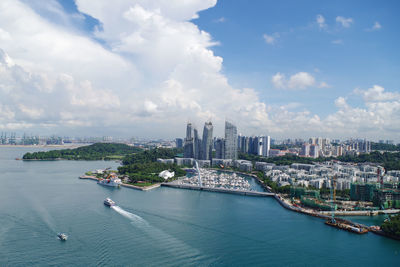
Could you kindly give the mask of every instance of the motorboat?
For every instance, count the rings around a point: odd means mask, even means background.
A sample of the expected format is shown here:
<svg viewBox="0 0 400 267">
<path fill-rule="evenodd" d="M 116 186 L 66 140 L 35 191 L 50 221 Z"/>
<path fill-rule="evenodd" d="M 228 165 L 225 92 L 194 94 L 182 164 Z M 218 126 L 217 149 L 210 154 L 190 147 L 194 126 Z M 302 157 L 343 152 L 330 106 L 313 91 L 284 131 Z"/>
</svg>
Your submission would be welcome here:
<svg viewBox="0 0 400 267">
<path fill-rule="evenodd" d="M 61 241 L 66 241 L 68 238 L 68 236 L 64 233 L 58 233 L 57 236 Z"/>
<path fill-rule="evenodd" d="M 104 201 L 104 205 L 105 205 L 110 207 L 115 205 L 115 202 L 109 198 L 106 198 Z"/>
</svg>

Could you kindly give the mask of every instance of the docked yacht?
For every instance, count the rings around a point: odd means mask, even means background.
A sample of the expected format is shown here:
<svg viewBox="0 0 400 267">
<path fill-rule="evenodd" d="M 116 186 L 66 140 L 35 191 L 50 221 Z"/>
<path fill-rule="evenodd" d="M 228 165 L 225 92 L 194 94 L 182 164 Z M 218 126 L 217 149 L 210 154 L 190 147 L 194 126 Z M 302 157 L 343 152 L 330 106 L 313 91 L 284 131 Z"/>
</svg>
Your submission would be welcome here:
<svg viewBox="0 0 400 267">
<path fill-rule="evenodd" d="M 66 234 L 62 233 L 58 233 L 57 236 L 61 241 L 65 241 L 69 238 L 68 237 Z"/>
<path fill-rule="evenodd" d="M 111 207 L 115 205 L 115 202 L 109 198 L 106 198 L 104 201 L 104 205 Z"/>
<path fill-rule="evenodd" d="M 116 174 L 112 173 L 113 174 L 108 175 L 108 177 L 104 179 L 100 179 L 98 180 L 98 184 L 108 186 L 115 187 L 119 187 L 122 183 L 121 179 L 118 178 Z"/>
</svg>

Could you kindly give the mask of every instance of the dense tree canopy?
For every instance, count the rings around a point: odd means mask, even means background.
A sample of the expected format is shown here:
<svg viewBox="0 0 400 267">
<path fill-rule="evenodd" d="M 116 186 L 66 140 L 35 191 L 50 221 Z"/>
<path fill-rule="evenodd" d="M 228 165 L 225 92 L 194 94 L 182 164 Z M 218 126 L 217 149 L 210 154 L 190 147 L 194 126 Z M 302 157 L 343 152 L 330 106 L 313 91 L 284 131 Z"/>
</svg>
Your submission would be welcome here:
<svg viewBox="0 0 400 267">
<path fill-rule="evenodd" d="M 84 146 L 73 149 L 69 149 L 53 150 L 45 152 L 40 152 L 26 153 L 22 159 L 29 160 L 33 159 L 38 160 L 69 159 L 70 160 L 93 160 L 112 159 L 116 158 L 112 156 L 121 156 L 142 151 L 142 149 L 135 147 L 129 146 L 125 144 L 107 143 L 98 143 L 87 146 Z"/>
<path fill-rule="evenodd" d="M 394 236 L 400 238 L 400 214 L 399 214 L 389 218 L 391 219 L 386 221 L 381 225 L 381 229 L 386 233 Z"/>
<path fill-rule="evenodd" d="M 131 183 L 137 183 L 138 181 L 142 181 L 150 183 L 164 182 L 165 180 L 162 178 L 158 177 L 159 173 L 164 170 L 169 170 L 175 172 L 175 177 L 185 176 L 186 172 L 183 169 L 175 164 L 166 164 L 155 162 L 159 158 L 167 159 L 168 158 L 174 158 L 178 154 L 182 152 L 182 149 L 170 148 L 156 148 L 154 149 L 142 151 L 138 153 L 125 156 L 122 161 L 123 166 L 119 167 L 118 170 L 120 174 L 128 175 Z"/>
<path fill-rule="evenodd" d="M 344 162 L 364 163 L 365 162 L 377 163 L 381 165 L 387 169 L 385 170 L 400 170 L 400 152 L 386 152 L 382 153 L 377 151 L 375 151 L 368 154 L 363 154 L 352 156 L 348 155 L 335 158 L 331 157 L 320 157 L 315 159 L 313 158 L 301 157 L 293 155 L 288 155 L 277 157 L 272 157 L 268 158 L 255 155 L 240 153 L 238 158 L 254 161 L 259 161 L 271 163 L 275 163 L 277 165 L 290 165 L 293 163 L 300 163 L 311 164 L 315 162 L 322 162 L 332 160 L 338 160 Z"/>
<path fill-rule="evenodd" d="M 172 148 L 154 148 L 156 149 L 146 150 L 139 153 L 138 153 L 125 156 L 122 161 L 123 165 L 127 165 L 135 163 L 145 163 L 154 162 L 159 158 L 167 159 L 169 158 L 173 158 L 178 154 L 182 152 L 182 149 Z"/>
<path fill-rule="evenodd" d="M 377 143 L 372 142 L 371 145 L 371 149 L 374 150 L 391 151 L 400 151 L 400 144 L 394 145 L 393 144 Z"/>
</svg>

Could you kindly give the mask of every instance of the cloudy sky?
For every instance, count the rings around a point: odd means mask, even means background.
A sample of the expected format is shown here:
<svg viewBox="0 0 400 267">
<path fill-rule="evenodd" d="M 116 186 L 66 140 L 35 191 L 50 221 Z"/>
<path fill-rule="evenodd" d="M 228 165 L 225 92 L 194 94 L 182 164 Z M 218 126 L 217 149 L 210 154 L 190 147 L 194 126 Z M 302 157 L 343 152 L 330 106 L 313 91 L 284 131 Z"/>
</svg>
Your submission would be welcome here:
<svg viewBox="0 0 400 267">
<path fill-rule="evenodd" d="M 399 48 L 400 4 L 396 1 L 283 1 L 246 0 L 114 0 L 0 0 L 0 131 L 41 134 L 84 135 L 98 136 L 109 135 L 127 137 L 173 138 L 184 135 L 186 121 L 191 120 L 201 129 L 205 120 L 213 120 L 216 135 L 222 135 L 225 117 L 234 121 L 242 134 L 268 134 L 277 139 L 292 137 L 324 136 L 334 138 L 400 139 L 400 57 Z"/>
</svg>

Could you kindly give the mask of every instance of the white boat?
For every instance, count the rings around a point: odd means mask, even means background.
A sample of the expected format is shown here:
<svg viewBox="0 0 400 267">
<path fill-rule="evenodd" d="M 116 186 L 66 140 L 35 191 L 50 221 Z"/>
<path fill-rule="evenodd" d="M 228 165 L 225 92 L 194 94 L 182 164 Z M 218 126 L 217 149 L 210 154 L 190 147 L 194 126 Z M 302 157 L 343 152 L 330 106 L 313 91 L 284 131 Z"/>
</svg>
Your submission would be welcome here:
<svg viewBox="0 0 400 267">
<path fill-rule="evenodd" d="M 111 207 L 115 205 L 115 202 L 109 198 L 106 198 L 104 201 L 104 205 Z"/>
<path fill-rule="evenodd" d="M 120 179 L 114 174 L 110 174 L 107 178 L 98 180 L 98 184 L 104 185 L 107 186 L 115 187 L 119 187 L 122 183 L 121 179 Z"/>
<path fill-rule="evenodd" d="M 58 233 L 57 236 L 61 241 L 65 241 L 69 238 L 68 237 L 66 234 L 62 233 Z"/>
</svg>

